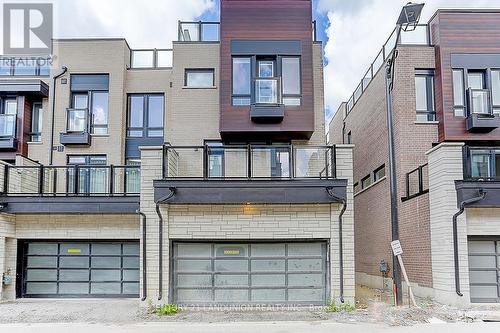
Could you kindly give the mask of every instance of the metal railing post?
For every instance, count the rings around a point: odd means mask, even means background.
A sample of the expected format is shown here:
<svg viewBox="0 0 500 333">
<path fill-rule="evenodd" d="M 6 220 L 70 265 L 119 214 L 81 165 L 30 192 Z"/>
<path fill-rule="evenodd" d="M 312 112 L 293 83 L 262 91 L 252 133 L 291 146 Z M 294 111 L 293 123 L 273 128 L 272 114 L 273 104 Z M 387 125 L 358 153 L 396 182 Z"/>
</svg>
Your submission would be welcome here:
<svg viewBox="0 0 500 333">
<path fill-rule="evenodd" d="M 41 165 L 39 167 L 39 178 L 38 180 L 39 184 L 38 193 L 39 195 L 43 195 L 44 187 L 44 167 L 45 166 Z"/>
<path fill-rule="evenodd" d="M 418 169 L 418 173 L 419 189 L 419 193 L 422 193 L 423 191 L 423 166 L 420 166 Z"/>
<path fill-rule="evenodd" d="M 199 32 L 198 40 L 199 42 L 203 41 L 202 36 L 202 21 L 199 21 L 198 24 L 198 34 Z"/>
<path fill-rule="evenodd" d="M 110 196 L 113 196 L 114 192 L 114 166 L 111 164 L 109 167 L 109 178 L 110 176 L 109 183 L 109 192 Z"/>
<path fill-rule="evenodd" d="M 251 153 L 251 149 L 252 149 L 250 144 L 248 144 L 247 147 L 247 176 L 249 180 L 251 180 L 252 174 L 252 170 Z"/>
<path fill-rule="evenodd" d="M 53 183 L 53 195 L 56 196 L 57 194 L 57 168 L 54 168 Z"/>
<path fill-rule="evenodd" d="M 330 148 L 332 152 L 332 160 L 331 162 L 332 164 L 331 169 L 332 167 L 331 173 L 332 171 L 332 176 L 335 180 L 337 177 L 336 159 L 336 146 L 334 145 L 330 147 Z"/>
<path fill-rule="evenodd" d="M 4 168 L 4 194 L 8 194 L 9 184 L 9 178 L 10 166 L 6 164 Z"/>
<path fill-rule="evenodd" d="M 74 193 L 76 196 L 79 192 L 79 169 L 78 165 L 75 165 L 74 170 Z"/>
<path fill-rule="evenodd" d="M 290 144 L 291 160 L 290 165 L 291 171 L 290 169 L 291 179 L 293 179 L 295 178 L 295 158 L 294 145 L 292 144 Z"/>
</svg>

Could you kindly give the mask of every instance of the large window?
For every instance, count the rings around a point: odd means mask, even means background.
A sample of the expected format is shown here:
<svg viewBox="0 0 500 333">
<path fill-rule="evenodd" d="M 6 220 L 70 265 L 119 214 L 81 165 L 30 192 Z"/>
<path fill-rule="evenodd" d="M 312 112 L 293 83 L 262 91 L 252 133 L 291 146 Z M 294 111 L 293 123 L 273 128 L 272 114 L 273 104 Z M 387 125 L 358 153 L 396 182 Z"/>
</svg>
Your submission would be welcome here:
<svg viewBox="0 0 500 333">
<path fill-rule="evenodd" d="M 301 96 L 301 84 L 300 57 L 282 57 L 282 73 L 283 95 L 283 103 L 286 105 L 300 105 L 301 103 L 300 94 Z"/>
<path fill-rule="evenodd" d="M 434 84 L 434 76 L 432 71 L 417 71 L 415 77 L 416 103 L 416 119 L 419 121 L 435 121 Z"/>
<path fill-rule="evenodd" d="M 32 114 L 31 134 L 31 141 L 34 142 L 40 142 L 41 140 L 42 124 L 42 103 L 38 102 L 37 103 L 33 103 Z"/>
<path fill-rule="evenodd" d="M 214 69 L 185 69 L 185 86 L 195 88 L 207 88 L 214 87 Z"/>
<path fill-rule="evenodd" d="M 496 70 L 491 70 L 491 93 L 492 97 L 493 113 L 498 114 L 500 115 L 500 69 L 494 69 Z"/>
<path fill-rule="evenodd" d="M 475 178 L 490 179 L 500 179 L 500 149 L 470 149 L 470 167 L 469 171 L 470 177 Z"/>
<path fill-rule="evenodd" d="M 164 117 L 164 96 L 161 94 L 130 94 L 128 101 L 128 120 L 127 137 L 163 137 Z"/>
<path fill-rule="evenodd" d="M 455 116 L 460 117 L 465 116 L 465 106 L 464 87 L 464 83 L 463 70 L 456 69 L 458 70 L 453 70 L 453 99 L 454 103 L 453 110 Z"/>
<path fill-rule="evenodd" d="M 249 105 L 251 100 L 251 57 L 234 57 L 232 67 L 233 67 L 232 84 L 232 91 L 233 97 L 232 101 L 233 105 Z"/>
<path fill-rule="evenodd" d="M 16 136 L 16 130 L 17 108 L 17 101 L 15 97 L 11 98 L 6 98 L 0 99 L 0 138 L 8 138 Z"/>
<path fill-rule="evenodd" d="M 78 169 L 68 168 L 67 173 L 67 181 L 68 193 L 75 193 L 76 191 L 80 194 L 100 194 L 109 193 L 108 185 L 109 183 L 109 178 L 108 169 L 100 167 L 107 165 L 107 160 L 106 155 L 68 155 L 68 165 L 78 165 Z"/>
<path fill-rule="evenodd" d="M 78 129 L 78 131 L 86 131 L 87 121 L 91 121 L 90 128 L 92 134 L 108 134 L 108 125 L 109 95 L 108 91 L 109 83 L 109 76 L 106 74 L 98 75 L 92 74 L 88 75 L 84 74 L 82 75 L 71 75 L 72 106 L 73 111 L 68 113 L 68 131 L 72 129 Z"/>
</svg>

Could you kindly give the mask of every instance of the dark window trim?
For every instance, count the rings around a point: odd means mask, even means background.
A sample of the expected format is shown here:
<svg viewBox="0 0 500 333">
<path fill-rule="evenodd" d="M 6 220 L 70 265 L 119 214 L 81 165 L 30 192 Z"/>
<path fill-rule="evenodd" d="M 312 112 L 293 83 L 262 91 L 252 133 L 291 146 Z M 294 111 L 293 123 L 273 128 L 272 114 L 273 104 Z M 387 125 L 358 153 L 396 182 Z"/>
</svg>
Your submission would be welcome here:
<svg viewBox="0 0 500 333">
<path fill-rule="evenodd" d="M 160 136 L 148 136 L 148 131 L 161 130 L 163 133 L 161 137 L 162 139 L 165 135 L 164 131 L 165 121 L 165 93 L 128 93 L 127 96 L 127 104 L 126 125 L 127 123 L 126 132 L 126 138 L 138 138 L 136 139 L 145 138 L 160 138 Z M 149 96 L 161 96 L 163 99 L 162 107 L 163 105 L 163 119 L 161 127 L 149 127 L 148 121 L 149 117 Z M 132 96 L 139 96 L 143 97 L 143 127 L 131 127 L 130 124 L 131 100 Z M 142 131 L 142 136 L 129 136 L 129 131 L 133 130 Z"/>
<path fill-rule="evenodd" d="M 240 55 L 236 56 L 232 56 L 231 59 L 231 105 L 236 107 L 243 106 L 247 106 L 251 104 L 252 104 L 252 92 L 254 88 L 253 87 L 253 73 L 256 67 L 254 63 L 255 59 L 255 56 L 249 56 Z M 245 59 L 249 59 L 250 61 L 250 89 L 249 94 L 235 94 L 234 91 L 234 86 L 233 82 L 234 74 L 234 61 L 232 61 L 236 58 Z M 250 102 L 248 105 L 242 105 L 234 104 L 233 101 L 234 98 L 248 98 Z"/>
<path fill-rule="evenodd" d="M 43 104 L 42 102 L 33 102 L 32 105 L 31 129 L 30 136 L 30 141 L 33 142 L 41 142 L 41 133 L 42 135 L 41 129 L 37 129 L 39 130 L 35 132 L 34 129 L 35 121 L 39 122 L 38 121 L 33 115 L 34 109 L 35 111 L 35 106 L 39 105 L 40 107 L 38 113 L 38 118 L 43 117 Z M 43 122 L 43 118 L 42 119 L 42 124 Z M 37 140 L 34 139 L 37 138 Z"/>
<path fill-rule="evenodd" d="M 423 169 L 429 166 L 428 165 L 427 163 L 424 164 L 414 169 L 407 173 L 406 174 L 405 178 L 406 186 L 406 195 L 400 199 L 402 200 L 400 201 L 404 202 L 429 192 L 428 183 L 428 178 L 427 180 L 427 184 L 424 183 L 423 174 L 424 176 Z M 418 181 L 418 191 L 415 193 L 410 194 L 410 178 L 413 173 L 417 173 Z"/>
<path fill-rule="evenodd" d="M 184 87 L 187 88 L 214 88 L 215 86 L 215 69 L 213 68 L 185 68 L 184 73 Z M 211 73 L 212 75 L 212 85 L 210 86 L 192 86 L 188 85 L 188 73 Z"/>
<path fill-rule="evenodd" d="M 373 173 L 374 177 L 373 176 L 374 183 L 380 180 L 384 177 L 385 177 L 385 164 L 382 164 L 381 166 L 376 169 L 375 169 Z M 379 178 L 377 178 L 377 173 L 382 170 L 384 170 L 384 176 L 383 176 Z"/>
<path fill-rule="evenodd" d="M 362 190 L 367 188 L 371 185 L 373 184 L 371 176 L 371 174 L 366 176 L 361 179 L 361 188 Z M 371 183 L 365 186 L 364 183 L 367 180 L 371 181 L 369 182 Z"/>
<path fill-rule="evenodd" d="M 426 81 L 427 110 L 418 110 L 415 105 L 416 115 L 427 115 L 427 121 L 435 121 L 436 119 L 435 97 L 435 93 L 434 91 L 435 87 L 434 76 L 434 70 L 426 69 L 415 69 L 415 78 L 420 77 L 424 77 Z M 415 95 L 416 93 L 416 85 L 415 87 Z"/>
<path fill-rule="evenodd" d="M 479 180 L 483 181 L 494 180 L 500 180 L 495 176 L 497 171 L 497 167 L 500 167 L 496 165 L 496 151 L 500 151 L 500 147 L 488 146 L 465 146 L 463 150 L 463 160 L 464 180 Z M 490 159 L 490 163 L 489 168 L 490 177 L 472 177 L 472 152 L 475 150 L 480 150 L 487 151 Z"/>
</svg>

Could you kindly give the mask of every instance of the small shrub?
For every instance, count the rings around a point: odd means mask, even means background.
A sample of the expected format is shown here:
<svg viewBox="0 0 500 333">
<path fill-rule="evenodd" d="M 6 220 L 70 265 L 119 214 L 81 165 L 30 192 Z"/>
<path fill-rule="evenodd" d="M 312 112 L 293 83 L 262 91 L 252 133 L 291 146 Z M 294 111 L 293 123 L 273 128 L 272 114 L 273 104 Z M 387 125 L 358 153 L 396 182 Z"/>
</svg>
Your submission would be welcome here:
<svg viewBox="0 0 500 333">
<path fill-rule="evenodd" d="M 180 310 L 178 305 L 172 304 L 165 304 L 157 307 L 155 312 L 158 316 L 169 315 L 174 315 L 178 313 L 179 311 Z"/>
<path fill-rule="evenodd" d="M 334 300 L 332 300 L 328 302 L 326 308 L 326 312 L 334 313 L 339 311 L 339 308 Z"/>
<path fill-rule="evenodd" d="M 355 311 L 356 309 L 355 305 L 348 302 L 341 304 L 340 308 L 341 310 L 342 311 L 351 313 Z"/>
</svg>

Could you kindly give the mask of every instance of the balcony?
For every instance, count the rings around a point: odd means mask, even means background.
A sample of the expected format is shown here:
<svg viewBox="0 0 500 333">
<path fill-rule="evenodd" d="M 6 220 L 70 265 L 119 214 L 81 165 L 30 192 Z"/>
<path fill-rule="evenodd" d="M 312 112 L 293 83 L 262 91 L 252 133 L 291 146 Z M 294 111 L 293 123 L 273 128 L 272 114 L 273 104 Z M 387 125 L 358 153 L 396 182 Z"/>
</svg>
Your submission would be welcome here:
<svg viewBox="0 0 500 333">
<path fill-rule="evenodd" d="M 13 114 L 0 114 L 0 150 L 9 151 L 13 151 L 17 150 L 16 127 L 17 115 Z"/>
<path fill-rule="evenodd" d="M 172 67 L 173 51 L 172 49 L 139 49 L 135 50 L 131 50 L 130 59 L 130 69 L 159 69 L 170 68 Z"/>
<path fill-rule="evenodd" d="M 100 213 L 112 213 L 133 212 L 138 208 L 139 202 L 138 198 L 140 191 L 140 166 L 69 165 L 63 166 L 45 166 L 41 165 L 27 166 L 15 166 L 6 164 L 0 168 L 1 188 L 0 203 L 5 207 L 3 211 L 12 212 L 24 212 L 32 213 L 39 212 L 80 213 L 85 212 Z"/>
<path fill-rule="evenodd" d="M 66 111 L 66 117 L 67 121 L 66 126 L 66 132 L 60 134 L 60 143 L 64 145 L 90 145 L 91 143 L 90 129 L 91 117 L 89 109 L 76 109 L 68 108 Z"/>
<path fill-rule="evenodd" d="M 486 89 L 473 89 L 469 88 L 467 91 L 467 100 L 469 113 L 466 120 L 467 130 L 471 132 L 489 132 L 499 127 L 500 127 L 500 116 L 493 113 L 493 110 L 490 101 L 490 91 Z"/>
<path fill-rule="evenodd" d="M 255 102 L 251 105 L 250 116 L 252 121 L 257 122 L 268 123 L 281 122 L 284 117 L 284 106 L 282 101 L 281 86 L 281 78 L 277 77 L 273 78 L 256 78 L 254 81 L 254 94 Z"/>
<path fill-rule="evenodd" d="M 255 145 L 205 146 L 175 146 L 165 145 L 163 151 L 163 179 L 154 182 L 155 192 L 155 200 L 161 200 L 171 192 L 176 192 L 168 202 L 177 203 L 230 203 L 234 204 L 251 203 L 327 203 L 345 198 L 346 194 L 346 180 L 337 179 L 335 165 L 335 146 L 309 146 L 281 145 L 277 146 Z"/>
<path fill-rule="evenodd" d="M 196 22 L 187 22 L 179 21 L 178 26 L 178 41 L 183 42 L 220 42 L 220 22 L 204 22 L 200 21 Z"/>
<path fill-rule="evenodd" d="M 33 77 L 41 77 L 43 76 L 48 77 L 50 74 L 50 67 L 53 59 L 48 58 L 48 59 L 37 57 L 0 57 L 0 76 Z"/>
</svg>

